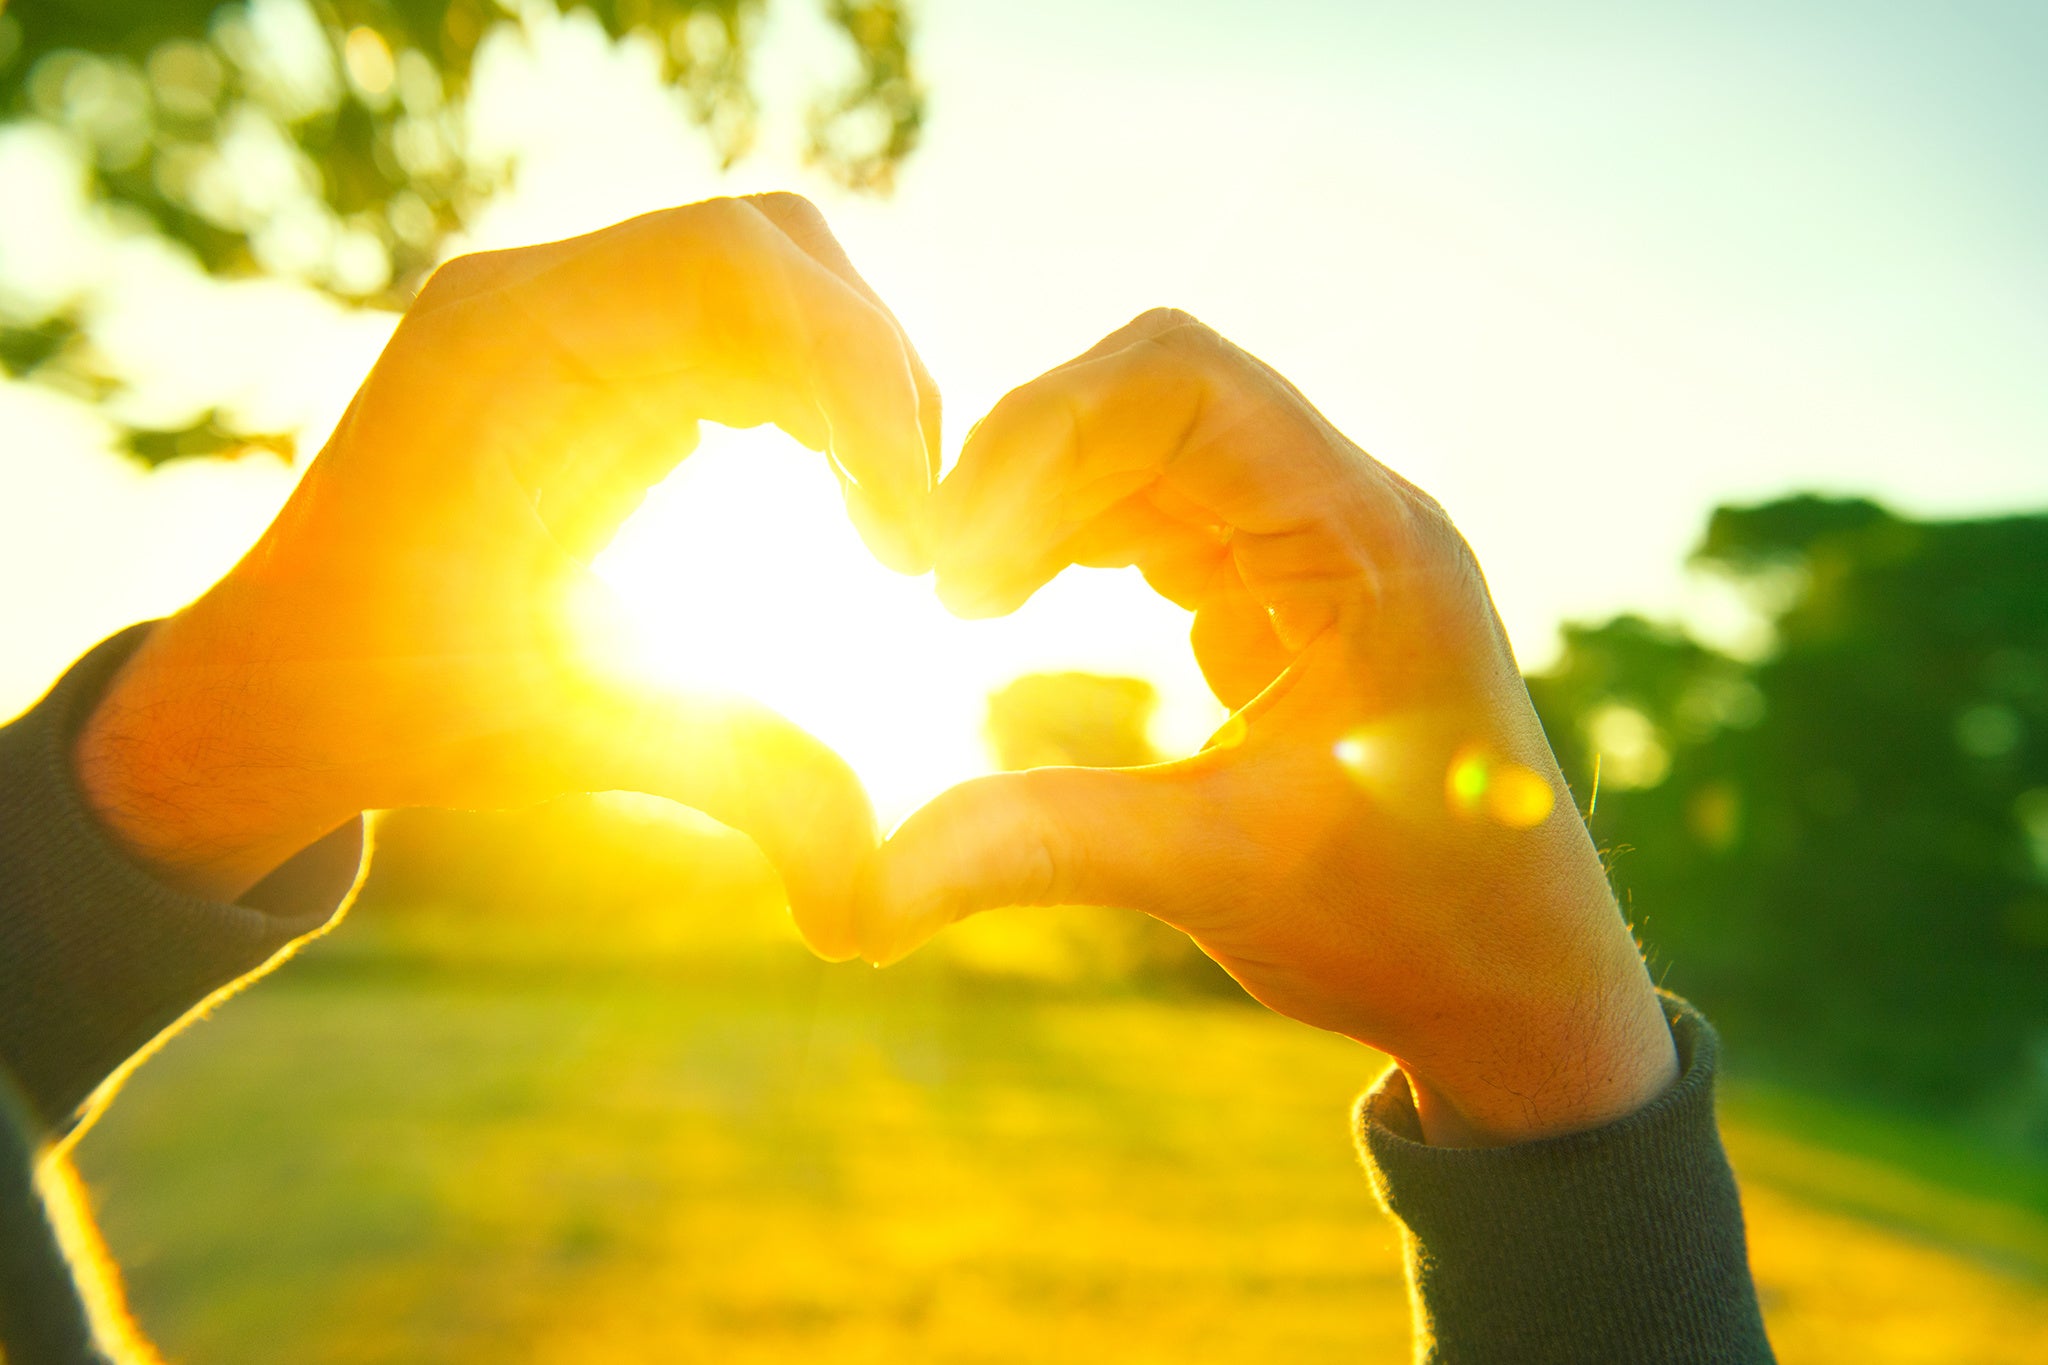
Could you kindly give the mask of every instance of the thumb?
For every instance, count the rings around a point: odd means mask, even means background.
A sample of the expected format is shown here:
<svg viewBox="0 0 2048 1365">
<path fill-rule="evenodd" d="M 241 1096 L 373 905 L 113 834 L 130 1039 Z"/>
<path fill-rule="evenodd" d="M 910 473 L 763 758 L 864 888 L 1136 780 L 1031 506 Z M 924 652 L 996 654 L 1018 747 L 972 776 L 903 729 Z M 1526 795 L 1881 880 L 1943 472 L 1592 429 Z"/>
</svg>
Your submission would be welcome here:
<svg viewBox="0 0 2048 1365">
<path fill-rule="evenodd" d="M 875 850 L 877 834 L 871 802 L 851 768 L 829 747 L 769 708 L 738 698 L 671 696 L 608 688 L 603 695 L 575 708 L 558 723 L 555 739 L 571 785 L 584 790 L 625 790 L 660 796 L 693 808 L 749 836 L 774 865 L 785 887 L 795 924 L 812 950 L 830 961 L 855 956 L 855 891 L 859 871 Z"/>
<path fill-rule="evenodd" d="M 913 814 L 885 843 L 864 871 L 856 923 L 859 951 L 878 966 L 900 960 L 951 922 L 985 909 L 1024 905 L 1095 904 L 1147 910 L 1154 902 L 1165 871 L 1180 862 L 1194 828 L 1190 789 L 1171 764 L 1137 769 L 1045 768 L 986 776 L 953 787 Z"/>
</svg>

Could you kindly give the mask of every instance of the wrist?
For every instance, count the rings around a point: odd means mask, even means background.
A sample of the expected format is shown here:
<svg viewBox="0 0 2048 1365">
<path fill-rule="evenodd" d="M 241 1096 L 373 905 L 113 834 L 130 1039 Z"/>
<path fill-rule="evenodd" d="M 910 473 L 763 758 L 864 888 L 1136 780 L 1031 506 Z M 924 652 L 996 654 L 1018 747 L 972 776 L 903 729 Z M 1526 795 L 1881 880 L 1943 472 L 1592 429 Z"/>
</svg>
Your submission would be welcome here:
<svg viewBox="0 0 2048 1365">
<path fill-rule="evenodd" d="M 1617 990 L 1601 1007 L 1513 1032 L 1523 1046 L 1497 1053 L 1483 1065 L 1425 1068 L 1402 1062 L 1426 1142 L 1451 1147 L 1504 1146 L 1598 1128 L 1642 1109 L 1669 1090 L 1679 1076 L 1677 1052 L 1660 1001 L 1639 967 L 1640 989 Z"/>
<path fill-rule="evenodd" d="M 1678 1059 L 1668 1023 L 1637 943 L 1613 896 L 1602 862 L 1582 822 L 1568 809 L 1522 838 L 1491 846 L 1494 857 L 1472 856 L 1463 861 L 1473 879 L 1461 903 L 1481 907 L 1485 946 L 1446 978 L 1438 1013 L 1410 1036 L 1414 1048 L 1401 1055 L 1426 1140 L 1435 1146 L 1506 1146 L 1600 1127 L 1641 1109 L 1669 1089 L 1678 1077 Z"/>
<path fill-rule="evenodd" d="M 235 900 L 278 866 L 357 812 L 324 793 L 315 766 L 296 750 L 288 719 L 268 715 L 260 700 L 264 689 L 248 667 L 205 645 L 195 606 L 157 626 L 112 679 L 72 743 L 73 770 L 84 802 L 111 838 L 132 859 L 173 888 L 210 899 Z"/>
</svg>

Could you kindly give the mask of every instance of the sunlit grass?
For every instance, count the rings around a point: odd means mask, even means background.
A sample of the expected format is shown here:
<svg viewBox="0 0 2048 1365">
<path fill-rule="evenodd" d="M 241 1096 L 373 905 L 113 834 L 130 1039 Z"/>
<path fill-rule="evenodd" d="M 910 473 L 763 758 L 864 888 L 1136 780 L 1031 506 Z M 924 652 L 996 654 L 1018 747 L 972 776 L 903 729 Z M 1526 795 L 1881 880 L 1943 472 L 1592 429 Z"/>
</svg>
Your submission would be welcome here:
<svg viewBox="0 0 2048 1365">
<path fill-rule="evenodd" d="M 147 1324 L 174 1357 L 199 1362 L 633 1361 L 1394 1361 L 1406 1359 L 1407 1307 L 1394 1228 L 1377 1212 L 1348 1144 L 1346 1105 L 1378 1067 L 1355 1046 L 1225 1000 L 1124 995 L 971 975 L 935 959 L 885 973 L 816 964 L 775 942 L 706 959 L 669 944 L 639 960 L 575 947 L 606 936 L 518 926 L 475 966 L 450 966 L 451 924 L 365 919 L 177 1042 L 139 1075 L 79 1154 Z M 1786 1362 L 2039 1361 L 2048 1350 L 2048 1283 L 1992 1267 L 1938 1239 L 1969 1228 L 1940 1214 L 1979 1206 L 1918 1184 L 1930 1232 L 1845 1215 L 1825 1187 L 1845 1169 L 1823 1145 L 1744 1118 L 1729 1135 L 1745 1171 L 1756 1266 Z"/>
</svg>

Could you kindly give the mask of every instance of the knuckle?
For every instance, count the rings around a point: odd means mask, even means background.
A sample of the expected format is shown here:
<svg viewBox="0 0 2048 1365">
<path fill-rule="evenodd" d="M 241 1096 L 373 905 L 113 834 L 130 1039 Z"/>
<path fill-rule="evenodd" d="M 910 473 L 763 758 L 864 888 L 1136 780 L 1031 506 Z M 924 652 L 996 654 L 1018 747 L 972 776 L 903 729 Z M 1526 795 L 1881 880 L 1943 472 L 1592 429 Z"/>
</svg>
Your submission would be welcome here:
<svg viewBox="0 0 2048 1365">
<path fill-rule="evenodd" d="M 1242 352 L 1220 334 L 1190 314 L 1178 309 L 1161 308 L 1143 316 L 1156 322 L 1139 332 L 1140 341 L 1133 353 L 1134 358 L 1147 357 L 1171 371 L 1191 371 L 1198 375 L 1227 380 L 1240 371 L 1248 362 Z"/>
<path fill-rule="evenodd" d="M 469 253 L 452 258 L 437 267 L 422 286 L 417 299 L 418 303 L 442 304 L 476 293 L 498 274 L 507 251 Z"/>
<path fill-rule="evenodd" d="M 660 211 L 656 216 L 680 221 L 731 222 L 751 216 L 751 211 L 744 201 L 730 196 L 715 196 L 706 199 Z"/>
<path fill-rule="evenodd" d="M 687 239 L 701 239 L 729 249 L 761 237 L 764 224 L 760 214 L 743 200 L 722 196 L 649 214 L 650 223 L 659 229 L 658 236 L 678 236 Z"/>
<path fill-rule="evenodd" d="M 1147 310 L 1134 319 L 1131 327 L 1152 333 L 1158 333 L 1189 326 L 1200 327 L 1201 323 L 1191 314 L 1177 307 L 1159 306 Z"/>
<path fill-rule="evenodd" d="M 1023 844 L 1016 885 L 1011 897 L 1020 905 L 1045 905 L 1057 903 L 1058 857 L 1044 835 L 1035 835 Z"/>
<path fill-rule="evenodd" d="M 1147 340 L 1162 348 L 1200 354 L 1231 348 L 1220 334 L 1192 314 L 1178 308 L 1162 307 L 1150 310 L 1139 319 L 1137 330 Z"/>
<path fill-rule="evenodd" d="M 825 220 L 822 212 L 805 196 L 789 191 L 777 190 L 743 196 L 741 201 L 779 221 L 785 220 L 808 226 L 822 226 Z"/>
<path fill-rule="evenodd" d="M 1437 498 L 1391 468 L 1374 461 L 1367 465 L 1385 486 L 1391 504 L 1413 534 L 1467 554 L 1471 552 L 1462 533 L 1447 510 Z"/>
<path fill-rule="evenodd" d="M 1007 392 L 969 430 L 965 443 L 975 444 L 1013 429 L 1029 425 L 1041 414 L 1056 409 L 1057 403 L 1049 383 L 1051 376 L 1042 376 Z"/>
<path fill-rule="evenodd" d="M 1396 504 L 1402 511 L 1402 529 L 1417 561 L 1434 566 L 1434 571 L 1460 583 L 1484 582 L 1478 557 L 1469 541 L 1442 505 L 1434 497 L 1404 481 Z"/>
<path fill-rule="evenodd" d="M 1439 534 L 1454 542 L 1469 553 L 1462 532 L 1458 529 L 1448 511 L 1436 497 L 1410 484 L 1409 494 L 1415 517 Z"/>
<path fill-rule="evenodd" d="M 1069 821 L 1059 815 L 1060 791 L 1064 775 L 1058 769 L 1039 769 L 1019 773 L 1025 798 L 1026 826 L 1021 846 L 1024 855 L 1019 865 L 1016 892 L 1021 904 L 1058 905 L 1074 898 L 1074 889 L 1086 880 L 1085 852 Z"/>
</svg>

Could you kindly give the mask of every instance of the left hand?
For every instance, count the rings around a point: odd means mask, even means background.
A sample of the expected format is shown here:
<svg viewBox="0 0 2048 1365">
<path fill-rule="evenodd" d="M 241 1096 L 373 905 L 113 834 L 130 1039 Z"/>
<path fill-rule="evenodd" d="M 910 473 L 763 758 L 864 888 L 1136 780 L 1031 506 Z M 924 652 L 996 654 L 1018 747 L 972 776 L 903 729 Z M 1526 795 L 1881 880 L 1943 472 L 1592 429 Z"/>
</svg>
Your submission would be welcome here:
<svg viewBox="0 0 2048 1365">
<path fill-rule="evenodd" d="M 936 499 L 938 591 L 962 615 L 1006 614 L 1068 565 L 1137 565 L 1158 591 L 1193 611 L 1194 654 L 1232 719 L 1199 756 L 1138 769 L 1047 768 L 976 779 L 941 795 L 892 834 L 874 864 L 861 946 L 876 961 L 895 959 L 960 915 L 1005 905 L 1087 903 L 1139 909 L 1185 931 L 1257 998 L 1279 1012 L 1362 1041 L 1397 1058 L 1413 1083 L 1423 1128 L 1433 1142 L 1503 1143 L 1597 1125 L 1641 1106 L 1675 1078 L 1675 1052 L 1651 984 L 1584 825 L 1575 814 L 1471 551 L 1437 503 L 1345 438 L 1279 374 L 1186 315 L 1162 309 L 1142 316 L 1075 360 L 1012 392 L 976 427 Z"/>
<path fill-rule="evenodd" d="M 827 957 L 853 952 L 847 886 L 876 839 L 869 801 L 849 768 L 819 742 L 763 708 L 652 696 L 588 666 L 574 645 L 576 615 L 609 596 L 585 565 L 653 484 L 692 448 L 699 419 L 740 427 L 771 422 L 833 459 L 853 519 L 881 558 L 908 572 L 926 567 L 921 525 L 937 452 L 938 392 L 894 318 L 858 276 L 812 206 L 792 195 L 715 200 L 647 215 L 581 238 L 453 260 L 430 279 L 302 483 L 257 545 L 201 599 L 158 626 L 108 691 L 77 743 L 77 770 L 89 803 L 133 855 L 178 887 L 219 898 L 236 897 L 292 854 L 364 809 L 412 806 L 507 807 L 574 791 L 629 789 L 671 797 L 752 835 L 777 865 L 806 938 Z M 718 592 L 716 582 L 677 584 L 678 592 Z"/>
</svg>

